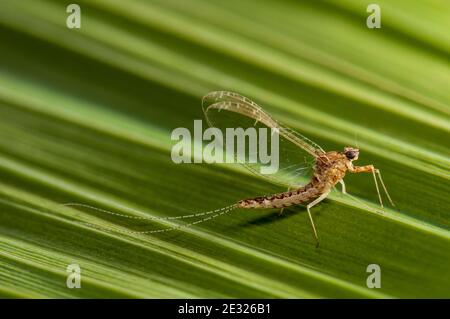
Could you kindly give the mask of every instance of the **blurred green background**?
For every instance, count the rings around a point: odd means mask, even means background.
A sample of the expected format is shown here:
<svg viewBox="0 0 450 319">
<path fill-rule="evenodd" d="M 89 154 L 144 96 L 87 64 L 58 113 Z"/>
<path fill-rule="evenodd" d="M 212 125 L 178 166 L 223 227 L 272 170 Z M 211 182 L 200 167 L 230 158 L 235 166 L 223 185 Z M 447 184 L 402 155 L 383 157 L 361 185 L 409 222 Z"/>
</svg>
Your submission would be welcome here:
<svg viewBox="0 0 450 319">
<path fill-rule="evenodd" d="M 376 0 L 381 8 L 381 29 L 366 28 L 366 6 L 374 1 L 164 0 L 136 1 L 102 0 L 76 1 L 81 8 L 81 29 L 66 28 L 68 1 L 34 0 L 1 0 L 0 11 L 0 296 L 43 298 L 213 298 L 232 297 L 275 298 L 355 297 L 359 298 L 450 297 L 450 175 L 450 107 L 450 1 Z M 284 190 L 232 165 L 174 165 L 170 158 L 170 132 L 177 127 L 192 127 L 194 119 L 202 119 L 201 97 L 212 90 L 232 90 L 254 99 L 279 120 L 303 133 L 327 150 L 341 150 L 344 146 L 358 144 L 361 150 L 359 165 L 372 163 L 383 171 L 384 179 L 398 208 L 386 209 L 384 217 L 336 193 L 312 210 L 322 243 L 317 250 L 304 206 L 290 209 L 280 218 L 277 211 L 239 211 L 179 232 L 138 236 L 94 229 L 78 222 L 88 222 L 120 230 L 146 230 L 168 227 L 164 224 L 126 220 L 86 209 L 65 208 L 61 203 L 79 202 L 135 216 L 174 216 L 227 206 L 241 199 Z M 374 208 L 377 200 L 371 175 L 347 176 L 347 191 Z M 74 263 L 81 266 L 81 289 L 66 288 L 66 266 Z M 367 265 L 378 264 L 381 268 L 381 289 L 366 288 Z"/>
</svg>

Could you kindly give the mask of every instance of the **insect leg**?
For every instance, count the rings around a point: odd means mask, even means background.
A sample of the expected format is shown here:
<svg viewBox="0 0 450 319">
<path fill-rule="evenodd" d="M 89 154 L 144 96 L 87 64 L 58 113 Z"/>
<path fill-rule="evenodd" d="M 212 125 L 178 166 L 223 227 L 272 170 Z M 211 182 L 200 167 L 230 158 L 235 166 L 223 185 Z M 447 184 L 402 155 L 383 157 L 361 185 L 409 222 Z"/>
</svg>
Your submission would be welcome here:
<svg viewBox="0 0 450 319">
<path fill-rule="evenodd" d="M 317 233 L 312 217 L 310 210 L 310 208 L 311 208 L 320 202 L 328 196 L 329 192 L 329 190 L 321 195 L 313 201 L 307 205 L 307 209 L 310 221 L 314 232 L 315 238 L 317 242 L 317 246 L 319 243 L 319 241 Z"/>
<path fill-rule="evenodd" d="M 352 173 L 371 172 L 373 175 L 374 180 L 378 196 L 380 204 L 382 208 L 384 207 L 378 185 L 377 179 L 375 174 L 377 170 L 378 169 L 375 169 L 373 165 L 369 165 L 365 166 L 359 166 L 353 167 L 353 166 L 349 169 Z"/>
<path fill-rule="evenodd" d="M 342 192 L 343 194 L 347 194 L 346 190 L 346 186 L 344 181 L 342 179 L 338 182 L 342 185 Z"/>
<path fill-rule="evenodd" d="M 372 171 L 372 172 L 376 188 L 378 196 L 380 202 L 380 206 L 383 208 L 384 207 L 383 204 L 381 196 L 379 189 L 378 184 L 375 173 L 375 169 L 373 170 Z"/>
<path fill-rule="evenodd" d="M 367 205 L 367 204 L 360 200 L 356 197 L 353 196 L 348 193 L 346 193 L 346 195 L 356 202 L 362 205 L 368 210 L 374 213 L 384 216 L 385 214 L 381 211 L 375 209 Z"/>
<path fill-rule="evenodd" d="M 375 173 L 376 172 L 378 176 L 382 186 L 384 190 L 386 195 L 387 195 L 389 201 L 394 208 L 395 206 L 395 205 L 392 200 L 383 181 L 381 175 L 381 173 L 379 169 L 375 169 Z"/>
</svg>

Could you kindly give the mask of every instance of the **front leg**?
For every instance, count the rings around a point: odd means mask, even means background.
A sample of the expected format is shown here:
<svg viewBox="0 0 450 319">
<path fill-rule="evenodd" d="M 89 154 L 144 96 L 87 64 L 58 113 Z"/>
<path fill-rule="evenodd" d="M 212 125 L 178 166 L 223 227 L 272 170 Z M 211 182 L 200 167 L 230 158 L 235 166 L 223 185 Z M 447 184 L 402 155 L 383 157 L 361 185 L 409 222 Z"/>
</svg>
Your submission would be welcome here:
<svg viewBox="0 0 450 319">
<path fill-rule="evenodd" d="M 352 173 L 361 173 L 368 172 L 373 174 L 374 180 L 378 195 L 381 207 L 383 207 L 382 199 L 380 193 L 377 180 L 376 178 L 376 174 L 377 174 L 380 180 L 382 186 L 392 206 L 395 206 L 391 198 L 383 181 L 381 175 L 380 170 L 375 168 L 373 165 L 359 166 L 354 166 L 350 163 L 349 167 L 348 165 L 348 170 Z"/>
<path fill-rule="evenodd" d="M 361 166 L 353 166 L 350 162 L 350 164 L 348 167 L 349 171 L 353 173 L 359 173 L 368 172 L 372 172 L 373 175 L 376 188 L 380 204 L 380 205 L 383 209 L 383 204 L 381 196 L 379 189 L 378 184 L 375 173 L 375 169 L 373 165 Z"/>
<path fill-rule="evenodd" d="M 360 166 L 356 166 L 350 165 L 348 168 L 350 172 L 355 173 L 359 173 L 370 172 L 374 173 L 376 170 L 373 165 Z"/>
</svg>

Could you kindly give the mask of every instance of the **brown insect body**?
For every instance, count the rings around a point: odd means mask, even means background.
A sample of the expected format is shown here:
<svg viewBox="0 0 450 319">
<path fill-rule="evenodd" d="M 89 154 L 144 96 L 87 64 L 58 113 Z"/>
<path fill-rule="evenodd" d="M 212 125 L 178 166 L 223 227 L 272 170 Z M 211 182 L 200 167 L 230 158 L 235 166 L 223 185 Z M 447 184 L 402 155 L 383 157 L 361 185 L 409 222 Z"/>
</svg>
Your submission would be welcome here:
<svg viewBox="0 0 450 319">
<path fill-rule="evenodd" d="M 291 186 L 287 192 L 271 195 L 242 200 L 237 203 L 235 207 L 246 209 L 258 209 L 281 208 L 281 212 L 286 207 L 307 203 L 308 214 L 317 242 L 319 238 L 312 218 L 310 209 L 325 199 L 336 184 L 341 182 L 342 188 L 342 193 L 346 194 L 345 185 L 343 179 L 347 171 L 354 173 L 372 173 L 374 180 L 380 204 L 383 208 L 382 200 L 377 181 L 377 175 L 390 203 L 394 206 L 382 179 L 380 171 L 372 165 L 360 166 L 353 166 L 353 161 L 358 159 L 360 149 L 349 147 L 345 147 L 343 152 L 330 151 L 326 152 L 318 145 L 299 133 L 282 125 L 275 120 L 258 105 L 249 99 L 237 93 L 225 91 L 218 91 L 207 94 L 203 99 L 203 106 L 204 112 L 210 126 L 214 127 L 215 122 L 208 116 L 215 111 L 219 112 L 223 110 L 230 113 L 239 114 L 255 121 L 254 126 L 259 122 L 271 129 L 275 129 L 285 142 L 289 142 L 298 147 L 298 151 L 313 157 L 315 161 L 313 177 L 309 183 L 294 190 L 290 190 Z M 292 170 L 293 176 L 305 166 L 301 163 L 283 168 Z M 270 180 L 287 184 L 282 178 L 262 176 Z M 250 166 L 246 166 L 251 172 L 261 175 Z M 286 185 L 296 185 L 292 181 Z"/>
<path fill-rule="evenodd" d="M 242 208 L 255 209 L 282 208 L 309 202 L 323 194 L 329 192 L 332 187 L 336 185 L 339 181 L 343 179 L 348 168 L 352 166 L 351 161 L 347 157 L 344 152 L 340 152 L 330 151 L 318 157 L 314 169 L 314 174 L 312 180 L 307 184 L 295 190 L 273 195 L 265 196 L 242 200 L 238 202 L 238 207 Z"/>
<path fill-rule="evenodd" d="M 215 91 L 204 96 L 202 103 L 204 113 L 209 125 L 213 127 L 217 121 L 213 120 L 213 114 L 222 111 L 237 114 L 255 121 L 253 127 L 259 122 L 282 138 L 285 148 L 287 143 L 294 146 L 294 154 L 301 155 L 294 160 L 290 158 L 280 170 L 284 174 L 272 176 L 263 175 L 252 166 L 242 163 L 251 172 L 278 184 L 290 185 L 289 191 L 277 194 L 242 200 L 235 204 L 206 212 L 172 217 L 140 217 L 125 215 L 96 208 L 88 205 L 73 203 L 66 204 L 66 206 L 81 206 L 117 216 L 136 219 L 163 220 L 188 218 L 200 216 L 209 216 L 184 225 L 177 225 L 163 229 L 147 231 L 124 231 L 130 234 L 147 234 L 164 232 L 192 226 L 212 219 L 232 211 L 237 208 L 250 209 L 260 209 L 281 208 L 281 213 L 285 207 L 307 203 L 306 207 L 313 231 L 318 244 L 319 240 L 310 209 L 325 199 L 336 184 L 341 182 L 343 194 L 347 194 L 345 188 L 344 178 L 347 171 L 354 173 L 361 173 L 365 172 L 372 173 L 381 207 L 383 207 L 382 200 L 377 181 L 378 178 L 384 191 L 392 206 L 395 206 L 382 180 L 380 170 L 371 165 L 361 166 L 353 166 L 353 161 L 358 159 L 359 150 L 351 147 L 346 147 L 343 152 L 330 151 L 326 152 L 317 144 L 292 129 L 284 126 L 275 120 L 259 106 L 249 99 L 237 93 L 226 91 Z M 303 172 L 308 172 L 311 166 L 314 162 L 314 173 L 309 183 L 292 191 L 290 189 L 296 186 L 296 178 Z M 309 161 L 305 156 L 313 158 Z"/>
</svg>

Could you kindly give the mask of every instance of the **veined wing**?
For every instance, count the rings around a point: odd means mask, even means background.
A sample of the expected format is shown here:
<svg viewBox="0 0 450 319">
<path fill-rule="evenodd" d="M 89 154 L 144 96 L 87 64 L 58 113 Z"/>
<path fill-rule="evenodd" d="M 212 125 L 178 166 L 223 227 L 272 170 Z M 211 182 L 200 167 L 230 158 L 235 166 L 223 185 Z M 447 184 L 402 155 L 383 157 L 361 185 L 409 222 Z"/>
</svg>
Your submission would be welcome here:
<svg viewBox="0 0 450 319">
<path fill-rule="evenodd" d="M 294 130 L 284 126 L 273 118 L 258 105 L 249 99 L 234 92 L 222 91 L 208 93 L 203 99 L 203 110 L 209 125 L 219 129 L 225 137 L 224 146 L 228 144 L 226 130 L 230 128 L 241 128 L 245 130 L 252 127 L 257 129 L 264 128 L 279 135 L 278 148 L 278 170 L 270 174 L 263 174 L 261 168 L 265 163 L 261 160 L 260 155 L 256 156 L 256 162 L 250 161 L 250 157 L 255 152 L 255 148 L 250 145 L 246 145 L 246 151 L 248 155 L 245 160 L 239 162 L 252 172 L 276 183 L 293 187 L 297 187 L 301 185 L 300 177 L 311 175 L 316 160 L 318 156 L 325 154 L 324 150 L 318 145 Z M 272 148 L 274 141 L 268 138 L 266 150 Z M 259 144 L 258 152 L 262 151 Z"/>
</svg>

